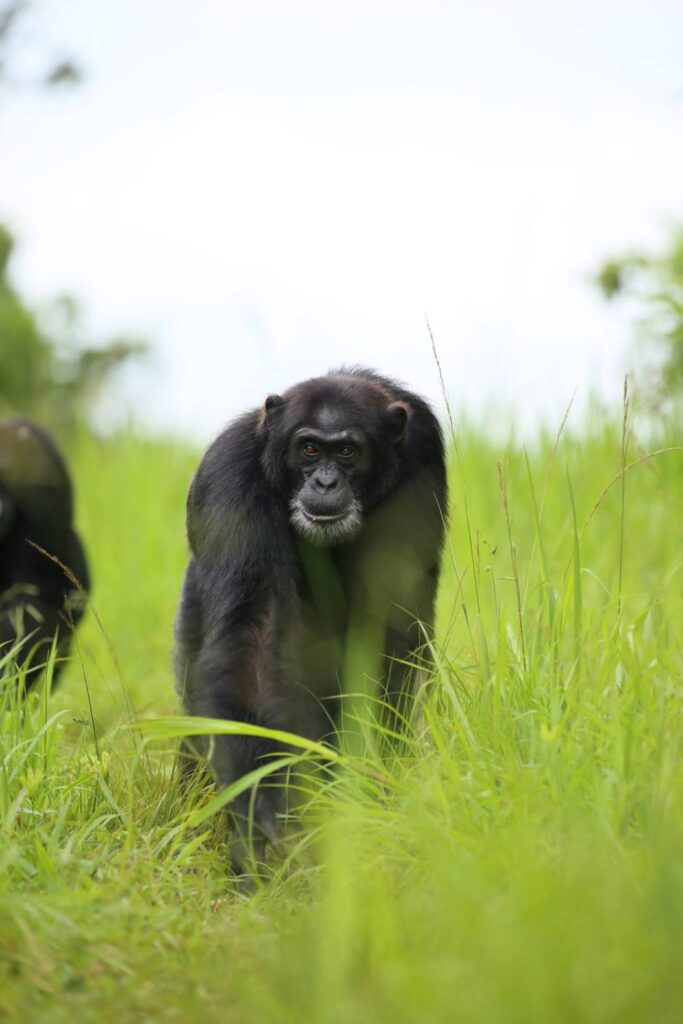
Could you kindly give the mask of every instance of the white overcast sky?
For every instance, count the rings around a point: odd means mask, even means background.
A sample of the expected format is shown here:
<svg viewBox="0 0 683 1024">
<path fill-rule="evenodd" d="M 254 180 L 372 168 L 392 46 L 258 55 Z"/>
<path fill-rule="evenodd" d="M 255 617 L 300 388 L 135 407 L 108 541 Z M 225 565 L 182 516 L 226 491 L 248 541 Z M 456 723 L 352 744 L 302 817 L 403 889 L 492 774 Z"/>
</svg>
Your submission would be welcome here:
<svg viewBox="0 0 683 1024">
<path fill-rule="evenodd" d="M 633 245 L 656 244 L 673 218 L 683 218 L 683 3 L 529 0 L 311 2 L 263 0 L 37 0 L 22 30 L 17 75 L 63 54 L 73 54 L 85 68 L 86 84 L 70 92 L 12 91 L 0 104 L 0 217 L 11 224 L 21 241 L 14 266 L 15 281 L 37 302 L 68 291 L 83 301 L 93 332 L 102 337 L 122 331 L 147 335 L 156 343 L 156 359 L 132 384 L 146 421 L 207 438 L 237 411 L 261 402 L 266 394 L 343 362 L 360 362 L 403 379 L 441 405 L 425 320 L 429 315 L 453 405 L 493 423 L 509 408 L 525 428 L 540 416 L 556 425 L 575 387 L 581 404 L 591 391 L 616 401 L 630 356 L 628 319 L 596 296 L 586 279 L 603 257 Z"/>
</svg>

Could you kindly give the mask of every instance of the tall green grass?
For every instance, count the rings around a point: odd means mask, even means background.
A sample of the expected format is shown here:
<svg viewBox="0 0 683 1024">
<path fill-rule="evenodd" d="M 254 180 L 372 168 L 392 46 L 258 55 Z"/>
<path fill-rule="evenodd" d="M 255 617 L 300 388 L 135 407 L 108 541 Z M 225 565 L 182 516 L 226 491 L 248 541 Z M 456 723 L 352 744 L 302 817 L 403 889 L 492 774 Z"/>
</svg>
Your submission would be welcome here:
<svg viewBox="0 0 683 1024">
<path fill-rule="evenodd" d="M 297 778 L 305 811 L 287 846 L 285 862 L 252 896 L 243 896 L 228 875 L 225 823 L 211 814 L 210 793 L 185 802 L 177 794 L 171 743 L 129 724 L 178 713 L 170 668 L 171 626 L 185 559 L 184 499 L 197 454 L 176 444 L 121 435 L 104 442 L 83 436 L 71 452 L 78 494 L 78 520 L 93 560 L 93 602 L 58 691 L 45 687 L 20 707 L 8 688 L 0 725 L 0 1009 L 12 1020 L 379 1021 L 679 1021 L 683 1012 L 683 782 L 680 765 L 683 725 L 683 454 L 679 449 L 643 459 L 648 452 L 681 444 L 680 431 L 663 424 L 644 447 L 624 424 L 603 423 L 574 434 L 540 435 L 533 445 L 496 445 L 471 426 L 461 430 L 450 468 L 452 504 L 430 681 L 423 690 L 405 742 L 380 756 L 381 738 L 329 770 L 322 764 Z"/>
</svg>

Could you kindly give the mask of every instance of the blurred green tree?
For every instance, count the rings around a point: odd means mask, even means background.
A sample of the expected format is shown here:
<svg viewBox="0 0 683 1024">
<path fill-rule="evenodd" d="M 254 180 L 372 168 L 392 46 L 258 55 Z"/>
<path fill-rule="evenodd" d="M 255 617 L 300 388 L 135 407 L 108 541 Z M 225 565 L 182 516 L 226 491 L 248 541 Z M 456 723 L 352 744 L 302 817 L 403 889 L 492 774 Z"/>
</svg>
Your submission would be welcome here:
<svg viewBox="0 0 683 1024">
<path fill-rule="evenodd" d="M 659 346 L 655 385 L 649 397 L 658 405 L 664 400 L 683 396 L 683 227 L 675 227 L 669 240 L 660 253 L 636 251 L 606 261 L 595 276 L 595 281 L 605 298 L 612 300 L 618 297 L 634 299 L 639 307 L 638 324 L 645 341 Z"/>
<path fill-rule="evenodd" d="M 29 307 L 12 286 L 8 276 L 8 267 L 14 244 L 12 234 L 0 223 L 0 413 L 18 411 L 62 422 L 77 419 L 91 413 L 105 386 L 110 383 L 114 371 L 131 358 L 146 351 L 145 342 L 128 338 L 115 338 L 100 346 L 89 346 L 81 340 L 78 307 L 74 300 L 66 297 L 57 300 L 41 314 Z"/>
<path fill-rule="evenodd" d="M 8 269 L 14 246 L 14 238 L 8 229 L 0 223 L 0 415 L 8 411 L 19 411 L 53 421 L 68 422 L 89 415 L 115 371 L 131 358 L 144 352 L 147 346 L 139 340 L 122 337 L 115 338 L 103 345 L 91 346 L 82 337 L 78 304 L 72 298 L 62 297 L 40 312 L 30 307 L 11 284 Z M 13 74 L 11 56 L 17 45 L 17 28 L 30 5 L 24 0 L 9 0 L 0 4 L 0 89 L 13 84 L 51 87 L 77 84 L 81 79 L 80 68 L 71 58 L 62 58 L 41 61 L 44 69 L 27 82 Z"/>
<path fill-rule="evenodd" d="M 13 246 L 13 240 L 8 230 L 0 224 L 0 402 L 4 405 L 13 405 L 28 410 L 34 406 L 38 397 L 45 392 L 47 382 L 54 374 L 54 352 L 49 340 L 43 337 L 38 327 L 35 314 L 25 307 L 8 282 L 7 269 Z"/>
<path fill-rule="evenodd" d="M 29 3 L 25 0 L 10 0 L 0 4 L 0 85 L 13 81 L 10 72 L 10 53 L 17 37 L 17 29 L 24 14 L 28 11 Z M 81 69 L 71 58 L 60 57 L 47 62 L 38 79 L 38 84 L 50 87 L 77 84 L 81 79 Z"/>
</svg>

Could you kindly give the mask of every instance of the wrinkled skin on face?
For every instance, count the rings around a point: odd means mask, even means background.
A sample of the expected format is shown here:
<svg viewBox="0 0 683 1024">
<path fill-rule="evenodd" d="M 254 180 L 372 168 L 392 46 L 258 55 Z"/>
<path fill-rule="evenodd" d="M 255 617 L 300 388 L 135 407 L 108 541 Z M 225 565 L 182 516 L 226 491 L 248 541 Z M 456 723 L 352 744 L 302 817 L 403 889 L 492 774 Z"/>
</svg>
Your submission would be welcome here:
<svg viewBox="0 0 683 1024">
<path fill-rule="evenodd" d="M 361 432 L 345 428 L 343 416 L 337 415 L 327 430 L 304 425 L 291 436 L 288 457 L 294 475 L 301 485 L 291 499 L 291 522 L 296 532 L 313 543 L 325 545 L 350 539 L 357 534 L 362 524 L 361 486 L 368 472 L 370 460 L 367 441 Z"/>
<path fill-rule="evenodd" d="M 407 403 L 393 401 L 378 388 L 358 386 L 347 396 L 341 388 L 326 388 L 318 378 L 308 394 L 305 385 L 300 385 L 295 393 L 268 397 L 264 410 L 264 427 L 269 433 L 264 465 L 278 468 L 272 474 L 275 479 L 282 478 L 289 495 L 290 523 L 297 534 L 317 546 L 331 546 L 351 541 L 361 530 L 365 516 L 394 482 L 398 466 L 396 449 L 402 442 L 410 413 Z"/>
</svg>

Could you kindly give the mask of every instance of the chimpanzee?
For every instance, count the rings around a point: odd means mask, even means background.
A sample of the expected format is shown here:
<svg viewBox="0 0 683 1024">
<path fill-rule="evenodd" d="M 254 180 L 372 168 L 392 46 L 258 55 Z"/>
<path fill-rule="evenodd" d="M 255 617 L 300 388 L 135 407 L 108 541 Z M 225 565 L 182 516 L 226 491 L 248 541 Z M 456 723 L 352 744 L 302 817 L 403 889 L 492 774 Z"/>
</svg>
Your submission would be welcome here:
<svg viewBox="0 0 683 1024">
<path fill-rule="evenodd" d="M 27 418 L 13 417 L 0 422 L 0 677 L 16 666 L 25 670 L 24 684 L 27 689 L 34 684 L 42 672 L 56 636 L 57 645 L 53 681 L 57 677 L 69 648 L 73 629 L 83 614 L 85 593 L 89 587 L 89 575 L 82 545 L 73 528 L 73 490 L 65 462 L 47 433 Z M 66 567 L 81 584 L 81 592 L 61 567 Z"/>
<path fill-rule="evenodd" d="M 365 368 L 343 368 L 266 398 L 264 407 L 238 417 L 208 449 L 190 486 L 187 508 L 187 527 L 191 557 L 184 581 L 176 626 L 175 665 L 179 692 L 185 709 L 191 714 L 253 723 L 319 739 L 329 734 L 338 720 L 340 694 L 360 688 L 360 680 L 353 678 L 353 644 L 375 645 L 375 678 L 380 681 L 380 698 L 394 707 L 409 684 L 407 666 L 432 624 L 447 504 L 443 440 L 437 420 L 425 401 L 393 381 Z M 274 748 L 266 742 L 244 737 L 204 737 L 197 746 L 208 757 L 219 787 L 227 785 L 259 765 Z M 262 838 L 277 835 L 278 790 L 264 787 L 232 804 L 236 824 L 249 817 Z M 239 868 L 242 855 L 232 855 Z"/>
</svg>

